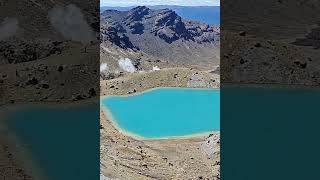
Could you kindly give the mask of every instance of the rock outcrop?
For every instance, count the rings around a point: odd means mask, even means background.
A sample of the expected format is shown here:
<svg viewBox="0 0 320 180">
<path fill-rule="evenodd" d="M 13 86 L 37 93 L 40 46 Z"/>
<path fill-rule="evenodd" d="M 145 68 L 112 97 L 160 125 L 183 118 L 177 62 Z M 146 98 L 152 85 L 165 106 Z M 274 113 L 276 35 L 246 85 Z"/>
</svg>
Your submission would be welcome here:
<svg viewBox="0 0 320 180">
<path fill-rule="evenodd" d="M 47 57 L 51 55 L 58 54 L 62 53 L 61 52 L 64 48 L 64 43 L 61 41 L 36 41 L 32 42 L 23 40 L 16 40 L 14 41 L 0 41 L 0 64 L 17 63 L 26 62 L 35 60 Z"/>
<path fill-rule="evenodd" d="M 171 43 L 178 40 L 194 41 L 198 43 L 213 43 L 219 40 L 219 30 L 217 30 L 217 27 L 197 22 L 183 20 L 182 18 L 173 11 L 168 9 L 158 10 L 152 10 L 144 6 L 139 6 L 129 11 L 125 12 L 120 12 L 113 10 L 108 10 L 101 14 L 107 22 L 114 22 L 108 24 L 113 28 L 105 29 L 107 33 L 113 34 L 115 29 L 119 33 L 125 33 L 124 29 L 128 29 L 130 33 L 135 34 L 148 34 L 150 33 L 158 37 L 168 43 Z"/>
<path fill-rule="evenodd" d="M 100 37 L 102 42 L 105 41 L 109 41 L 116 45 L 116 46 L 120 47 L 124 49 L 136 49 L 136 48 L 129 39 L 123 32 L 122 34 L 122 27 L 121 25 L 115 26 L 111 26 L 105 25 L 107 26 L 101 26 L 100 31 Z"/>
<path fill-rule="evenodd" d="M 101 13 L 101 26 L 100 24 L 101 47 L 103 56 L 108 57 L 107 59 L 102 58 L 102 62 L 110 64 L 115 64 L 120 58 L 141 59 L 141 63 L 151 61 L 148 59 L 158 59 L 173 65 L 185 67 L 204 67 L 207 71 L 219 63 L 220 27 L 199 22 L 186 20 L 180 17 L 175 11 L 168 9 L 162 9 L 158 10 L 150 9 L 144 6 L 139 6 L 127 11 L 107 10 Z M 158 66 L 163 69 L 160 64 L 152 64 L 148 67 Z M 133 51 L 139 54 L 138 56 L 134 55 Z M 151 70 L 143 68 L 140 70 Z M 141 57 L 142 53 L 145 57 Z"/>
</svg>

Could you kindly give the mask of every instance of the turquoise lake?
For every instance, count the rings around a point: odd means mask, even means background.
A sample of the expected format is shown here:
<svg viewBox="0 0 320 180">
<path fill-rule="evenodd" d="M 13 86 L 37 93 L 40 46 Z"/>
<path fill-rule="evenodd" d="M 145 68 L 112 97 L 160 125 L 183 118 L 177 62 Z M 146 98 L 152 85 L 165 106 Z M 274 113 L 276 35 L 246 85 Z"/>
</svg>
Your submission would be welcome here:
<svg viewBox="0 0 320 180">
<path fill-rule="evenodd" d="M 185 136 L 216 131 L 220 131 L 220 91 L 212 89 L 198 89 L 176 88 L 158 88 L 137 95 L 129 96 L 115 96 L 103 98 L 101 99 L 102 106 L 106 107 L 111 115 L 113 122 L 124 132 L 146 138 L 164 138 L 181 136 Z"/>
<path fill-rule="evenodd" d="M 100 136 L 99 132 L 99 102 L 98 105 L 91 105 L 80 107 L 64 107 L 56 106 L 52 107 L 44 106 L 27 106 L 7 115 L 4 121 L 10 133 L 15 135 L 26 150 L 36 167 L 46 178 L 46 180 L 67 180 L 76 179 L 80 180 L 99 179 L 99 150 L 99 140 Z"/>
</svg>

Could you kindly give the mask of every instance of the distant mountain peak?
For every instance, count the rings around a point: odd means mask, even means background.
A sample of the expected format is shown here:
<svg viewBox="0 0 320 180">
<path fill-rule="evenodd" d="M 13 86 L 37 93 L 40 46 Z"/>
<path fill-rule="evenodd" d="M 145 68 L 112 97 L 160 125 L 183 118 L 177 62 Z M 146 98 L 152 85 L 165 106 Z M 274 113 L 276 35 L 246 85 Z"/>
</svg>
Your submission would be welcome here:
<svg viewBox="0 0 320 180">
<path fill-rule="evenodd" d="M 134 8 L 129 11 L 128 12 L 127 17 L 126 15 L 125 20 L 134 21 L 138 21 L 142 20 L 143 17 L 149 14 L 150 10 L 150 9 L 145 6 L 139 6 L 135 8 Z"/>
<path fill-rule="evenodd" d="M 145 17 L 146 16 L 150 13 L 150 9 L 144 6 L 139 6 L 135 8 L 134 8 L 129 11 L 128 12 L 126 16 L 124 17 L 123 22 L 129 28 L 133 34 L 142 34 L 144 29 L 144 25 L 142 22 L 142 21 Z"/>
<path fill-rule="evenodd" d="M 169 9 L 154 9 L 143 6 L 139 6 L 132 9 L 128 9 L 120 11 L 105 11 L 101 16 L 100 32 L 101 38 L 102 55 L 107 63 L 113 64 L 116 73 L 118 67 L 117 63 L 119 58 L 126 57 L 137 62 L 137 66 L 143 70 L 152 68 L 151 64 L 166 67 L 178 66 L 187 67 L 198 67 L 212 69 L 212 66 L 219 63 L 219 43 L 220 35 L 219 26 L 211 25 L 194 21 L 184 20 L 177 11 Z"/>
<path fill-rule="evenodd" d="M 148 11 L 150 10 L 148 7 L 144 6 L 136 6 L 136 7 L 131 9 L 130 11 L 134 11 L 138 12 L 141 11 L 139 12 Z"/>
<path fill-rule="evenodd" d="M 192 41 L 198 43 L 215 43 L 215 41 L 219 39 L 219 32 L 217 31 L 218 27 L 213 26 L 198 22 L 192 21 L 188 21 L 181 18 L 175 11 L 168 9 L 153 10 L 145 6 L 138 6 L 128 11 L 106 11 L 102 14 L 106 19 L 107 22 L 110 22 L 109 25 L 114 27 L 110 33 L 115 35 L 115 31 L 118 30 L 117 33 L 122 37 L 128 37 L 125 41 L 130 41 L 131 34 L 134 35 L 140 35 L 146 39 L 151 38 L 152 36 L 156 39 L 162 40 L 170 44 L 174 42 L 179 40 L 184 41 Z"/>
<path fill-rule="evenodd" d="M 174 11 L 166 9 L 165 10 L 161 10 L 156 14 L 154 24 L 150 32 L 164 40 L 168 43 L 172 43 L 172 42 L 182 38 L 186 40 L 192 39 L 187 30 L 184 23 L 183 22 L 181 17 L 177 15 Z"/>
</svg>

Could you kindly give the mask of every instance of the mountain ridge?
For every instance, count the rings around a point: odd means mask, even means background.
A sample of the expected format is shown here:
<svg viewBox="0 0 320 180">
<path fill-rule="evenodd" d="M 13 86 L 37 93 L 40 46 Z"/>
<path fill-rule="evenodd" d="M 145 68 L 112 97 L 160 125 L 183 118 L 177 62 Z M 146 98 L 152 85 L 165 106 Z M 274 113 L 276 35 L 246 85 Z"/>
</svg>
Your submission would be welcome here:
<svg viewBox="0 0 320 180">
<path fill-rule="evenodd" d="M 154 10 L 144 6 L 138 6 L 128 11 L 106 10 L 101 15 L 101 19 L 100 32 L 102 49 L 106 49 L 106 47 L 115 46 L 124 50 L 134 50 L 132 51 L 143 53 L 155 59 L 161 59 L 183 67 L 188 65 L 192 65 L 204 67 L 209 67 L 219 64 L 219 62 L 220 27 L 199 22 L 186 20 L 180 17 L 175 11 L 168 9 Z"/>
<path fill-rule="evenodd" d="M 182 37 L 186 40 L 189 40 L 196 36 L 203 35 L 200 33 L 208 32 L 217 34 L 220 33 L 219 26 L 210 25 L 203 23 L 195 21 L 187 20 L 182 19 L 175 11 L 169 9 L 153 10 L 150 9 L 145 6 L 138 6 L 129 11 L 107 10 L 101 13 L 102 18 L 102 22 L 104 21 L 110 25 L 115 25 L 117 28 L 124 29 L 121 25 L 123 24 L 131 29 L 133 34 L 141 34 L 142 29 L 138 30 L 137 28 L 143 28 L 144 25 L 141 21 L 156 17 L 155 22 L 151 29 L 151 33 L 155 33 L 163 38 L 168 42 L 172 42 L 172 40 L 176 40 L 174 35 L 178 35 Z M 167 32 L 163 32 L 164 28 L 169 28 L 168 31 L 172 30 L 176 30 L 175 33 L 177 34 L 164 34 Z M 210 42 L 214 41 L 216 39 L 208 39 L 209 37 L 206 39 L 202 39 L 202 40 Z M 198 40 L 200 42 L 204 42 L 199 39 Z M 201 29 L 194 29 L 199 27 Z M 153 23 L 149 21 L 148 23 Z M 169 37 L 171 35 L 174 37 Z M 189 34 L 192 33 L 192 36 Z M 160 32 L 157 30 L 161 30 Z"/>
<path fill-rule="evenodd" d="M 193 6 L 163 5 L 157 5 L 153 6 L 145 6 L 151 9 L 159 10 L 160 9 L 169 9 L 173 10 L 180 16 L 185 19 L 190 20 L 199 21 L 208 24 L 212 25 L 216 25 L 220 24 L 220 6 Z M 127 11 L 137 6 L 123 7 L 113 7 L 103 6 L 101 7 L 100 8 L 100 13 L 104 12 L 106 10 L 110 10 Z"/>
</svg>

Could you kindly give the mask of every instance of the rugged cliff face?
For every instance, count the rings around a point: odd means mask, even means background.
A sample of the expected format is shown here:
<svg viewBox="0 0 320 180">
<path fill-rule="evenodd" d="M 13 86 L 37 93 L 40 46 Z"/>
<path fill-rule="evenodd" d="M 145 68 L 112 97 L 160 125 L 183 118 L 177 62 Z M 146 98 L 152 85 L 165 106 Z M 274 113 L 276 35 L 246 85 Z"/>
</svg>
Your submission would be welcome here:
<svg viewBox="0 0 320 180">
<path fill-rule="evenodd" d="M 215 26 L 210 26 L 202 23 L 184 20 L 173 11 L 168 9 L 158 10 L 152 10 L 144 6 L 139 6 L 127 12 L 123 12 L 112 10 L 107 10 L 102 13 L 103 30 L 104 28 L 107 33 L 114 33 L 114 29 L 118 34 L 126 34 L 131 35 L 135 34 L 144 35 L 151 34 L 163 40 L 168 43 L 172 43 L 179 40 L 190 41 L 194 41 L 198 43 L 214 43 L 219 41 L 219 27 Z"/>
<path fill-rule="evenodd" d="M 184 20 L 178 14 L 173 11 L 168 9 L 156 10 L 150 9 L 144 6 L 139 6 L 127 11 L 105 10 L 101 15 L 101 23 L 100 28 L 101 42 L 101 46 L 105 49 L 119 48 L 128 51 L 133 51 L 153 59 L 160 59 L 174 65 L 186 67 L 187 66 L 196 66 L 204 68 L 209 68 L 219 64 L 220 27 L 197 22 Z M 101 60 L 107 63 L 111 60 L 107 58 Z M 131 58 L 138 59 L 138 57 L 133 57 Z"/>
</svg>

